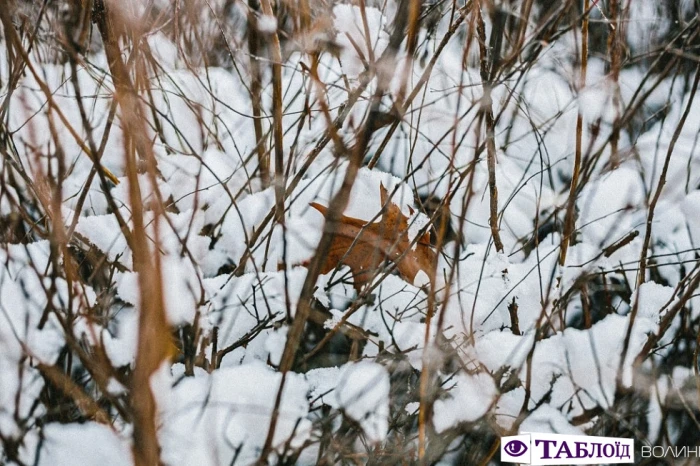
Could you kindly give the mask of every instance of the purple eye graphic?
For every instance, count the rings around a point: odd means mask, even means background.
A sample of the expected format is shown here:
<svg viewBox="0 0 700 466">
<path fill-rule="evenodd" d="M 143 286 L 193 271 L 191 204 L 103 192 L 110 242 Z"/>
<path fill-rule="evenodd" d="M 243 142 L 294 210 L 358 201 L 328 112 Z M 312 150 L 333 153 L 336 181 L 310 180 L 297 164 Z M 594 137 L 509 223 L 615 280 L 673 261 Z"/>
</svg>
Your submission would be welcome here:
<svg viewBox="0 0 700 466">
<path fill-rule="evenodd" d="M 518 457 L 522 455 L 526 452 L 528 448 L 526 444 L 519 440 L 512 440 L 505 445 L 504 449 L 507 454 L 513 457 Z"/>
</svg>

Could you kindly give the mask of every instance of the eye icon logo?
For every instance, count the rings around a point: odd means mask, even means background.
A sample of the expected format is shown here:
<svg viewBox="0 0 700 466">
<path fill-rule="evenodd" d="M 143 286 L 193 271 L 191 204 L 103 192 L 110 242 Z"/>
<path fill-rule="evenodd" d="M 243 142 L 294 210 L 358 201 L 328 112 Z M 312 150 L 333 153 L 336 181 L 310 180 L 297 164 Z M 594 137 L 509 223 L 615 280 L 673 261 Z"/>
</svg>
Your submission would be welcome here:
<svg viewBox="0 0 700 466">
<path fill-rule="evenodd" d="M 509 442 L 504 446 L 505 452 L 509 455 L 513 457 L 517 457 L 521 456 L 527 452 L 528 446 L 523 442 L 519 440 L 513 440 Z"/>
<path fill-rule="evenodd" d="M 501 451 L 501 461 L 507 463 L 531 464 L 531 453 L 536 450 L 531 445 L 531 434 L 520 434 L 520 435 L 501 437 L 501 443 L 500 447 Z"/>
</svg>

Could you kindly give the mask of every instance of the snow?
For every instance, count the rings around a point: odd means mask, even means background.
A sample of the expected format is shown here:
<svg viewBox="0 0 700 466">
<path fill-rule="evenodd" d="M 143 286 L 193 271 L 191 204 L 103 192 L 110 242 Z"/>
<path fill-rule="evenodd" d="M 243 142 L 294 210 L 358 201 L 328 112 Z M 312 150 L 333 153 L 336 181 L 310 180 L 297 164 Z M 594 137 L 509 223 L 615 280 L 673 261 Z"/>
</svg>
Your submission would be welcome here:
<svg viewBox="0 0 700 466">
<path fill-rule="evenodd" d="M 94 215 L 96 216 L 82 217 L 79 221 L 75 231 L 79 234 L 86 238 L 89 243 L 97 248 L 106 255 L 109 260 L 114 261 L 118 258 L 127 266 L 132 264 L 131 252 L 128 247 L 127 242 L 120 230 L 119 224 L 115 216 L 111 215 Z"/>
<path fill-rule="evenodd" d="M 663 1 L 631 1 L 624 31 L 629 55 L 616 87 L 601 49 L 592 51 L 584 87 L 579 86 L 580 31 L 563 31 L 543 47 L 539 58 L 490 90 L 498 120 L 495 131 L 499 229 L 506 249 L 499 253 L 491 242 L 489 181 L 480 111 L 484 92 L 475 49 L 464 51 L 470 29 L 458 28 L 413 101 L 406 104 L 402 84 L 411 93 L 454 17 L 443 4 L 432 34 L 419 27 L 415 61 L 407 59 L 404 41 L 395 53 L 386 52 L 399 5 L 396 1 L 314 5 L 314 23 L 302 33 L 292 21 L 260 14 L 257 26 L 263 35 L 279 33 L 283 45 L 284 223 L 275 220 L 276 192 L 260 178 L 257 144 L 264 144 L 274 167 L 273 102 L 269 60 L 247 54 L 247 6 L 218 0 L 189 12 L 159 0 L 151 12 L 167 21 L 144 34 L 137 76 L 145 127 L 158 166 L 155 181 L 139 161 L 138 180 L 150 253 L 160 255 L 165 312 L 176 352 L 151 378 L 163 464 L 248 464 L 259 460 L 282 378 L 279 366 L 298 311 L 300 295 L 327 220 L 311 203 L 328 206 L 343 184 L 354 145 L 377 95 L 380 112 L 402 112 L 402 121 L 390 138 L 387 126 L 374 132 L 342 215 L 368 223 L 382 222 L 382 190 L 407 218 L 410 242 L 431 225 L 418 200 L 438 201 L 453 234 L 439 253 L 434 284 L 423 270 L 409 284 L 395 272 L 359 291 L 346 279 L 348 268 L 320 276 L 313 285 L 312 317 L 304 329 L 293 369 L 287 373 L 269 462 L 315 464 L 324 448 L 328 463 L 347 453 L 363 460 L 403 442 L 401 455 L 417 449 L 419 379 L 429 363 L 437 390 L 430 425 L 439 434 L 460 428 L 494 419 L 493 429 L 584 434 L 606 427 L 600 416 L 580 425 L 576 417 L 598 411 L 621 413 L 620 388 L 635 390 L 640 404 L 632 407 L 649 425 L 628 421 L 652 442 L 675 442 L 683 432 L 688 400 L 696 399 L 692 357 L 700 312 L 700 296 L 687 286 L 696 275 L 700 232 L 700 107 L 695 100 L 673 149 L 652 224 L 647 226 L 648 211 L 683 111 L 689 103 L 690 82 L 681 71 L 666 78 L 648 72 L 656 50 L 667 50 L 668 38 L 697 14 L 692 0 L 677 1 L 678 24 Z M 0 449 L 16 444 L 24 464 L 132 464 L 133 421 L 122 417 L 113 403 L 128 404 L 137 351 L 142 290 L 124 229 L 133 229 L 132 187 L 125 172 L 125 117 L 118 107 L 100 162 L 121 181 L 117 186 L 86 183 L 93 164 L 76 138 L 87 139 L 69 64 L 49 53 L 54 48 L 41 33 L 31 59 L 37 77 L 27 69 L 10 93 L 7 48 L 0 45 L 0 97 L 8 99 L 7 126 L 18 152 L 0 160 L 0 375 Z M 76 73 L 92 138 L 100 144 L 115 89 L 99 37 L 94 33 Z M 57 368 L 109 411 L 111 426 L 80 418 L 68 395 L 59 413 L 52 404 L 57 392 L 41 374 L 39 363 Z M 563 266 L 558 263 L 575 150 L 577 115 L 583 120 L 584 169 L 573 212 L 576 228 Z M 262 72 L 262 141 L 257 140 L 251 114 L 249 60 L 257 60 Z M 646 100 L 621 130 L 615 167 L 608 142 L 615 120 L 642 94 Z M 329 118 L 336 118 L 357 88 L 359 99 L 322 149 Z M 101 362 L 100 351 L 110 366 L 97 376 L 78 354 Z M 535 6 L 524 37 L 534 37 L 542 7 Z M 22 223 L 21 238 L 6 239 L 5 224 Z M 652 352 L 633 364 L 651 336 L 659 337 Z M 693 294 L 673 319 L 665 319 L 685 293 Z M 643 246 L 649 260 L 645 277 L 637 277 Z M 78 222 L 64 249 L 59 229 L 70 229 L 75 217 Z M 145 11 L 141 1 L 130 2 L 130 19 Z M 38 79 L 45 81 L 56 107 L 49 106 Z M 316 347 L 331 330 L 338 332 L 324 348 Z M 382 146 L 383 151 L 373 169 L 366 166 Z M 52 185 L 58 169 L 66 169 L 60 184 Z M 177 15 L 194 15 L 181 23 L 166 19 Z M 593 13 L 598 20 L 607 7 L 601 3 Z M 60 209 L 48 209 L 57 193 Z M 629 239 L 615 251 L 604 249 Z"/>
<path fill-rule="evenodd" d="M 66 424 L 52 423 L 45 426 L 42 430 L 43 439 L 34 438 L 33 442 L 41 445 L 40 453 L 34 456 L 33 448 L 27 448 L 28 459 L 33 458 L 33 463 L 42 466 L 70 466 L 78 464 L 88 465 L 119 466 L 129 466 L 134 464 L 132 455 L 130 442 L 121 437 L 112 429 L 108 426 L 91 422 L 83 424 Z"/>
<path fill-rule="evenodd" d="M 413 242 L 416 237 L 423 234 L 428 231 L 428 226 L 431 220 L 425 215 L 420 212 L 415 212 L 408 220 L 409 229 L 408 230 L 408 241 Z M 414 244 L 413 246 L 414 250 L 417 244 Z"/>
<path fill-rule="evenodd" d="M 203 293 L 201 277 L 189 258 L 167 256 L 161 261 L 161 270 L 163 278 L 163 288 L 165 309 L 168 322 L 175 327 L 194 321 L 198 305 L 203 300 Z M 140 305 L 140 287 L 138 274 L 134 271 L 117 274 L 117 293 L 121 299 L 137 307 Z"/>
<path fill-rule="evenodd" d="M 683 218 L 688 224 L 689 235 L 693 241 L 700 241 L 700 191 L 693 191 L 684 198 L 680 206 L 683 214 Z"/>
<path fill-rule="evenodd" d="M 549 405 L 544 405 L 533 412 L 520 426 L 520 432 L 552 433 L 556 434 L 577 435 L 586 435 L 582 430 L 571 425 L 566 418 L 560 411 L 555 409 Z"/>
<path fill-rule="evenodd" d="M 671 304 L 675 293 L 673 288 L 652 282 L 648 282 L 642 284 L 637 290 L 636 301 L 632 304 L 638 307 L 637 315 L 643 317 L 648 318 L 657 323 L 664 309 Z"/>
<path fill-rule="evenodd" d="M 307 270 L 300 267 L 287 272 L 274 272 L 258 275 L 251 273 L 228 280 L 226 276 L 204 280 L 204 287 L 210 297 L 206 312 L 207 326 L 218 327 L 218 348 L 226 348 L 245 336 L 266 319 L 273 323 L 283 321 L 289 309 L 295 312 L 298 299 Z M 244 357 L 265 360 L 270 350 L 279 354 L 280 333 L 276 333 L 277 344 L 272 342 L 258 347 L 254 344 L 248 347 Z M 289 293 L 289 303 L 285 291 L 286 285 Z M 226 359 L 235 359 L 233 354 Z"/>
<path fill-rule="evenodd" d="M 341 61 L 345 72 L 349 77 L 356 78 L 364 69 L 363 61 L 369 61 L 370 53 L 377 59 L 388 45 L 388 36 L 383 28 L 386 19 L 377 8 L 366 8 L 367 23 L 370 35 L 365 38 L 361 17 L 360 8 L 353 5 L 341 5 L 333 7 L 334 26 L 338 33 L 336 40 L 342 48 Z"/>
<path fill-rule="evenodd" d="M 584 233 L 591 244 L 607 244 L 611 239 L 620 237 L 632 230 L 638 224 L 639 214 L 629 216 L 629 212 L 634 213 L 644 205 L 645 200 L 643 182 L 638 173 L 630 168 L 621 168 L 602 176 L 600 180 L 590 184 L 583 189 L 580 202 L 581 211 L 579 220 L 584 227 Z"/>
<path fill-rule="evenodd" d="M 340 407 L 335 392 L 335 390 L 339 383 L 341 373 L 339 367 L 328 367 L 326 368 L 312 369 L 305 374 L 308 383 L 310 388 L 309 397 L 313 403 L 312 406 L 323 404 L 336 408 Z"/>
<path fill-rule="evenodd" d="M 238 460 L 243 464 L 249 464 L 257 459 L 266 437 L 275 400 L 282 376 L 259 362 L 231 368 L 222 368 L 211 374 L 200 373 L 182 380 L 167 394 L 166 409 L 161 413 L 162 427 L 160 436 L 163 449 L 163 461 L 172 464 L 182 464 L 215 465 L 230 462 L 238 450 Z M 302 376 L 290 373 L 287 379 L 279 413 L 273 444 L 275 448 L 282 449 L 286 441 L 290 440 L 292 446 L 300 446 L 310 436 L 310 425 L 306 395 L 308 387 Z"/>
<path fill-rule="evenodd" d="M 338 385 L 335 392 L 337 405 L 346 415 L 359 423 L 370 443 L 374 443 L 382 441 L 386 438 L 388 427 L 390 382 L 388 373 L 382 365 L 366 361 L 345 364 L 340 371 Z"/>
<path fill-rule="evenodd" d="M 424 271 L 420 270 L 419 270 L 414 278 L 413 285 L 417 287 L 419 287 L 426 286 L 430 284 L 430 278 Z"/>
<path fill-rule="evenodd" d="M 261 15 L 257 21 L 258 30 L 262 33 L 269 34 L 275 33 L 277 29 L 277 20 L 275 17 L 266 15 Z"/>
<path fill-rule="evenodd" d="M 462 422 L 474 422 L 487 412 L 497 392 L 492 379 L 486 374 L 481 373 L 473 376 L 468 374 L 460 374 L 455 378 L 453 388 L 448 391 L 448 398 L 437 400 L 434 405 L 435 415 L 433 421 L 436 431 L 440 433 L 451 427 L 455 426 Z"/>
</svg>

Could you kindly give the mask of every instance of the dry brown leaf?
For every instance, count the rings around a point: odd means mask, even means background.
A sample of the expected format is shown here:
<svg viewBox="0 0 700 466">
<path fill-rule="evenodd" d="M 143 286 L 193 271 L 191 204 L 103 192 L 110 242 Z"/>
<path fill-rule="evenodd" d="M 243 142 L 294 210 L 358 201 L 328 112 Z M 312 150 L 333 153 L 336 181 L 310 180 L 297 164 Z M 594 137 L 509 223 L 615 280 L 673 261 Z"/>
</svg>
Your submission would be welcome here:
<svg viewBox="0 0 700 466">
<path fill-rule="evenodd" d="M 358 289 L 372 278 L 378 267 L 385 261 L 389 260 L 397 264 L 397 270 L 401 277 L 412 284 L 417 274 L 422 270 L 428 277 L 432 277 L 436 258 L 435 253 L 430 246 L 430 235 L 428 231 L 419 238 L 412 249 L 408 234 L 409 220 L 393 202 L 388 202 L 388 194 L 386 189 L 380 184 L 381 201 L 384 206 L 380 222 L 371 223 L 351 217 L 342 216 L 329 252 L 321 272 L 325 274 L 333 270 L 340 264 L 348 266 L 352 271 L 355 289 Z M 327 207 L 314 203 L 309 204 L 325 216 L 327 211 Z"/>
</svg>

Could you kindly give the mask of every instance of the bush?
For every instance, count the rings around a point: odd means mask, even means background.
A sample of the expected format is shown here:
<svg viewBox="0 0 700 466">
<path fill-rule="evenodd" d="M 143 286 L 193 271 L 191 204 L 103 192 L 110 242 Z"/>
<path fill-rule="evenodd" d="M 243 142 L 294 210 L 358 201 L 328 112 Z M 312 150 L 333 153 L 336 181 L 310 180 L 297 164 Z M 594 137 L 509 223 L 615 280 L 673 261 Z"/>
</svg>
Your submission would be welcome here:
<svg viewBox="0 0 700 466">
<path fill-rule="evenodd" d="M 559 2 L 496 0 L 339 2 L 202 1 L 92 2 L 11 2 L 1 10 L 0 87 L 0 464 L 494 464 L 500 437 L 522 431 L 631 437 L 643 446 L 693 445 L 698 443 L 700 321 L 698 243 L 700 239 L 700 127 L 697 1 Z"/>
</svg>

